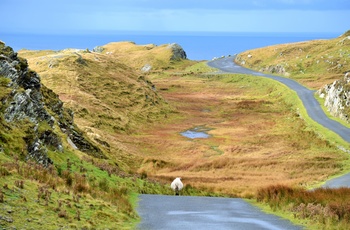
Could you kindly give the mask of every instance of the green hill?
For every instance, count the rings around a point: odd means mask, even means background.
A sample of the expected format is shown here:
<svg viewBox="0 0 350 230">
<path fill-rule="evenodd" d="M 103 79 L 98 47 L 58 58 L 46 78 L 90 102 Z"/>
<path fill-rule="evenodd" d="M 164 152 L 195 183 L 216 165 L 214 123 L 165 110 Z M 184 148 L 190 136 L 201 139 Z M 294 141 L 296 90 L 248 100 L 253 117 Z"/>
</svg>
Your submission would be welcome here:
<svg viewBox="0 0 350 230">
<path fill-rule="evenodd" d="M 101 228 L 133 229 L 138 218 L 134 208 L 137 193 L 171 193 L 170 189 L 161 184 L 148 180 L 145 175 L 139 175 L 132 171 L 139 161 L 137 151 L 131 145 L 126 147 L 118 137 L 118 133 L 128 133 L 163 117 L 173 109 L 157 94 L 153 84 L 143 76 L 136 73 L 134 69 L 102 54 L 76 50 L 52 51 L 21 51 L 19 56 L 11 48 L 0 42 L 0 192 L 0 226 L 4 228 L 37 229 L 56 229 L 67 228 L 92 229 Z"/>
<path fill-rule="evenodd" d="M 256 198 L 256 191 L 269 185 L 281 184 L 287 186 L 308 188 L 313 187 L 331 177 L 349 171 L 349 156 L 344 150 L 349 146 L 341 140 L 303 117 L 302 106 L 295 93 L 277 82 L 245 75 L 217 74 L 205 64 L 185 59 L 186 53 L 177 45 L 137 45 L 131 42 L 119 42 L 97 47 L 92 51 L 71 49 L 56 51 L 39 51 L 21 50 L 18 55 L 1 43 L 0 68 L 0 98 L 1 102 L 0 139 L 0 205 L 1 227 L 58 229 L 56 228 L 83 228 L 88 229 L 103 228 L 132 229 L 137 219 L 134 206 L 137 193 L 153 193 L 172 194 L 168 184 L 174 177 L 181 176 L 185 185 L 183 195 L 220 195 Z M 293 56 L 285 60 L 288 66 L 279 67 L 279 63 L 272 56 L 269 64 L 255 52 L 262 52 L 264 58 L 271 57 L 262 49 L 240 54 L 237 61 L 255 68 L 266 68 L 275 73 L 283 73 L 313 87 L 323 84 L 342 74 L 343 69 L 332 72 L 328 75 L 305 68 L 306 74 L 288 67 L 292 62 Z M 208 132 L 210 138 L 193 140 L 183 137 L 180 133 L 191 129 Z M 347 41 L 346 36 L 331 43 L 335 46 L 344 39 L 344 45 Z M 280 52 L 287 56 L 285 49 L 278 48 Z M 309 73 L 321 81 L 310 79 Z M 318 56 L 317 49 L 311 55 Z M 301 66 L 307 65 L 302 59 Z"/>
</svg>

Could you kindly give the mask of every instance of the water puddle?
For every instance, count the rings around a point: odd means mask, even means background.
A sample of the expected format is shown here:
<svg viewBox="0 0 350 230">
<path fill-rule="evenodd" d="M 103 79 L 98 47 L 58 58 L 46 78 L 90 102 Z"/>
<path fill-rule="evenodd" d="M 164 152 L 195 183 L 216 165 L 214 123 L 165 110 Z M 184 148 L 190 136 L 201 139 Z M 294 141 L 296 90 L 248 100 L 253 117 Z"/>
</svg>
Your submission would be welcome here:
<svg viewBox="0 0 350 230">
<path fill-rule="evenodd" d="M 210 129 L 205 127 L 199 126 L 185 131 L 180 133 L 183 136 L 191 139 L 200 138 L 208 138 L 211 136 L 206 132 L 210 130 Z"/>
</svg>

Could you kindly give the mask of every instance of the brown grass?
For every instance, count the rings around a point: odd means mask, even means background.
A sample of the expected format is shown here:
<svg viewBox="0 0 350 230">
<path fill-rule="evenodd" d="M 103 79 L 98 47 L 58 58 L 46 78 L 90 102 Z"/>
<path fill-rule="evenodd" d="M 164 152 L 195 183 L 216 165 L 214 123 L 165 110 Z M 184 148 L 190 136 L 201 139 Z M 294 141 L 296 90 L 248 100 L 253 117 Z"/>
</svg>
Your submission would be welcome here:
<svg viewBox="0 0 350 230">
<path fill-rule="evenodd" d="M 270 46 L 244 52 L 238 55 L 238 63 L 243 64 L 244 66 L 258 70 L 265 70 L 270 67 L 275 66 L 280 66 L 284 68 L 287 73 L 281 73 L 278 75 L 284 75 L 287 77 L 292 78 L 313 89 L 318 89 L 330 83 L 343 77 L 345 71 L 349 71 L 348 66 L 350 59 L 350 54 L 349 41 L 346 34 L 342 36 L 328 40 L 318 40 L 294 43 Z"/>
<path fill-rule="evenodd" d="M 109 173 L 118 173 L 118 170 L 135 172 L 153 179 L 168 183 L 175 177 L 181 176 L 185 184 L 199 188 L 205 188 L 211 191 L 238 196 L 252 197 L 258 188 L 277 183 L 292 185 L 312 186 L 340 172 L 344 167 L 346 157 L 333 145 L 309 128 L 297 112 L 295 106 L 290 102 L 291 94 L 277 83 L 242 75 L 202 75 L 201 71 L 182 70 L 192 62 L 181 62 L 182 68 L 173 69 L 167 62 L 163 63 L 157 62 L 159 68 L 145 76 L 125 65 L 137 60 L 147 61 L 148 52 L 158 51 L 160 55 L 169 55 L 155 47 L 138 47 L 131 43 L 113 43 L 105 46 L 106 50 L 101 54 L 79 52 L 88 65 L 82 65 L 76 62 L 78 56 L 73 52 L 51 53 L 42 59 L 43 54 L 21 53 L 21 55 L 30 57 L 29 61 L 30 67 L 42 74 L 42 81 L 60 95 L 65 104 L 75 111 L 75 120 L 81 129 L 107 151 L 112 160 L 118 164 L 117 168 L 102 162 L 95 165 Z M 182 131 L 199 126 L 208 128 L 211 138 L 190 140 L 180 135 Z M 57 61 L 58 65 L 50 69 L 46 68 L 50 61 Z M 138 70 L 141 64 L 133 66 Z M 158 57 L 158 53 L 151 56 Z"/>
<path fill-rule="evenodd" d="M 162 124 L 152 125 L 140 131 L 145 135 L 133 135 L 133 145 L 139 146 L 144 150 L 140 153 L 145 159 L 138 172 L 145 172 L 149 178 L 155 178 L 165 181 L 170 181 L 173 177 L 181 176 L 184 182 L 196 187 L 205 187 L 215 191 L 233 195 L 251 197 L 259 187 L 282 182 L 289 185 L 311 186 L 320 181 L 326 180 L 329 176 L 338 172 L 342 166 L 340 159 L 344 159 L 337 149 L 325 140 L 319 138 L 317 134 L 307 128 L 303 120 L 286 105 L 281 98 L 276 100 L 274 95 L 268 96 L 267 92 L 272 92 L 276 89 L 255 90 L 248 85 L 230 84 L 219 80 L 215 81 L 209 79 L 174 76 L 166 79 L 154 79 L 157 88 L 168 89 L 161 92 L 165 99 L 175 106 L 180 113 L 177 119 Z M 198 126 L 204 126 L 210 128 L 211 138 L 190 140 L 181 136 L 179 132 Z"/>
<path fill-rule="evenodd" d="M 325 188 L 321 188 L 310 191 L 300 188 L 293 188 L 282 185 L 275 185 L 259 189 L 257 193 L 257 201 L 268 203 L 273 210 L 280 210 L 293 211 L 295 218 L 303 219 L 307 219 L 320 224 L 327 229 L 348 229 L 350 225 L 350 188 L 341 188 L 335 189 Z"/>
</svg>

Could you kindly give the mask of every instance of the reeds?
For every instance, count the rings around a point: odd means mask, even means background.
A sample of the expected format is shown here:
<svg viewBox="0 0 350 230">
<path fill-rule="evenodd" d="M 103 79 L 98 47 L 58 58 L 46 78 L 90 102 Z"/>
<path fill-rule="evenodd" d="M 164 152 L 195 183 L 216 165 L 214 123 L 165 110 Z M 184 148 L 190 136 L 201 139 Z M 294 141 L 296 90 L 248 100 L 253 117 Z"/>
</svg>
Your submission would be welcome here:
<svg viewBox="0 0 350 230">
<path fill-rule="evenodd" d="M 300 188 L 293 188 L 282 185 L 274 185 L 268 187 L 259 189 L 257 193 L 257 201 L 268 203 L 273 210 L 284 210 L 293 212 L 295 218 L 305 219 L 309 219 L 320 224 L 331 226 L 335 224 L 344 228 L 350 228 L 350 188 L 346 188 L 344 187 L 335 189 L 327 188 L 320 188 L 313 190 L 307 190 Z"/>
</svg>

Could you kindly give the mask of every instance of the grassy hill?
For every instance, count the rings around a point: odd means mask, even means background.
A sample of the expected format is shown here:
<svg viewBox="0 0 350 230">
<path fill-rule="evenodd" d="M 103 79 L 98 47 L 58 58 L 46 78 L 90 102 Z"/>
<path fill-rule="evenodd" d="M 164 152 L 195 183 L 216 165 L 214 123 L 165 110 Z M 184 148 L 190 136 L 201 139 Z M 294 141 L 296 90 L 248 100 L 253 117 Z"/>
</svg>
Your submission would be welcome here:
<svg viewBox="0 0 350 230">
<path fill-rule="evenodd" d="M 121 168 L 167 183 L 176 176 L 182 176 L 189 185 L 231 195 L 252 197 L 259 187 L 278 182 L 290 185 L 312 186 L 348 168 L 345 155 L 338 149 L 338 145 L 347 147 L 346 143 L 337 142 L 336 138 L 326 140 L 322 129 L 309 123 L 299 112 L 301 105 L 296 96 L 277 83 L 262 79 L 256 79 L 237 75 L 231 76 L 210 74 L 212 70 L 203 64 L 187 60 L 173 61 L 168 46 L 138 45 L 128 42 L 106 44 L 97 52 L 66 50 L 56 52 L 50 51 L 21 51 L 20 55 L 28 59 L 29 65 L 41 74 L 43 83 L 54 90 L 75 113 L 77 124 L 108 152 L 108 156 L 115 160 Z M 190 141 L 179 134 L 193 127 L 205 127 L 213 138 Z M 140 70 L 146 63 L 155 66 L 145 74 Z M 134 82 L 134 87 L 123 88 L 123 82 Z M 143 85 L 146 81 L 146 89 L 138 89 L 138 79 Z M 151 102 L 143 95 L 147 94 L 152 96 Z M 329 167 L 324 167 L 325 162 L 321 159 L 327 159 Z M 125 102 L 138 101 L 128 106 Z M 114 103 L 123 104 L 118 108 Z"/>
<path fill-rule="evenodd" d="M 117 221 L 119 228 L 132 228 L 132 224 L 137 218 L 129 199 L 135 199 L 135 193 L 153 193 L 172 194 L 167 185 L 174 177 L 181 176 L 186 187 L 183 194 L 201 194 L 237 196 L 253 199 L 261 187 L 278 184 L 294 187 L 311 188 L 332 177 L 349 171 L 349 155 L 341 149 L 348 149 L 349 145 L 304 116 L 302 104 L 294 92 L 275 81 L 242 75 L 218 75 L 204 63 L 173 59 L 168 45 L 160 46 L 149 45 L 139 46 L 129 42 L 107 44 L 92 52 L 88 50 L 37 51 L 21 50 L 19 56 L 28 59 L 29 67 L 40 74 L 42 83 L 56 93 L 65 107 L 74 111 L 74 121 L 82 131 L 105 155 L 108 159 L 97 159 L 73 148 L 64 138 L 63 143 L 69 151 L 62 155 L 53 151 L 48 153 L 55 163 L 57 175 L 48 181 L 32 180 L 28 174 L 22 174 L 31 164 L 15 161 L 11 154 L 0 155 L 7 164 L 1 166 L 5 179 L 0 181 L 3 187 L 7 184 L 11 189 L 3 188 L 6 205 L 4 212 L 19 207 L 15 212 L 22 215 L 16 218 L 22 220 L 26 218 L 26 208 L 28 197 L 40 196 L 39 200 L 31 197 L 32 203 L 42 204 L 33 207 L 41 209 L 24 224 L 35 226 L 44 222 L 39 215 L 48 212 L 49 223 L 59 216 L 60 224 L 82 227 L 82 223 L 77 221 L 79 209 L 82 222 L 91 228 L 98 225 L 108 227 L 108 221 Z M 211 134 L 209 139 L 188 139 L 180 133 L 192 128 L 200 128 Z M 52 186 L 50 181 L 57 181 L 58 188 L 52 194 L 54 201 L 50 199 L 47 206 L 41 187 L 44 183 Z M 290 76 L 313 86 L 321 83 L 309 79 L 308 74 L 292 75 L 293 71 L 286 69 Z M 257 56 L 252 52 L 251 57 L 242 53 L 239 60 L 248 62 Z M 17 189 L 23 179 L 25 189 Z M 152 67 L 146 71 L 141 69 L 148 65 Z M 17 155 L 19 150 L 15 149 L 12 155 Z M 324 76 L 315 72 L 315 77 Z M 79 203 L 75 194 L 80 194 Z M 71 194 L 63 193 L 67 188 Z M 10 199 L 13 190 L 16 195 Z M 5 80 L 3 90 L 7 90 Z M 7 217 L 14 214 L 2 214 Z M 14 226 L 11 222 L 5 226 Z M 39 167 L 38 173 L 44 171 Z M 81 193 L 73 193 L 74 189 Z"/>
<path fill-rule="evenodd" d="M 313 89 L 319 89 L 325 85 L 330 83 L 343 77 L 345 72 L 350 70 L 350 33 L 349 31 L 340 36 L 340 37 L 328 40 L 317 40 L 271 46 L 253 50 L 249 50 L 239 54 L 236 59 L 238 63 L 249 68 L 270 73 L 283 75 L 292 78 Z"/>
<path fill-rule="evenodd" d="M 147 178 L 147 174 L 141 175 L 134 172 L 142 160 L 139 156 L 137 147 L 128 136 L 132 132 L 162 119 L 174 109 L 157 93 L 153 84 L 132 68 L 106 55 L 77 50 L 49 51 L 21 51 L 21 58 L 9 47 L 0 42 L 0 194 L 0 226 L 4 228 L 39 229 L 53 229 L 68 228 L 91 229 L 102 228 L 133 229 L 138 219 L 135 208 L 138 193 L 157 193 L 168 194 L 172 193 L 167 184 L 162 184 Z M 187 187 L 184 194 L 206 194 Z M 33 69 L 41 73 L 40 78 Z"/>
<path fill-rule="evenodd" d="M 40 74 L 43 83 L 57 93 L 66 106 L 74 111 L 75 120 L 79 127 L 87 133 L 94 141 L 102 146 L 117 161 L 120 166 L 126 170 L 133 166 L 132 162 L 137 161 L 137 151 L 132 148 L 126 148 L 120 141 L 115 133 L 129 133 L 136 129 L 140 126 L 163 118 L 173 109 L 158 95 L 154 85 L 141 74 L 123 63 L 119 59 L 123 52 L 129 53 L 130 45 L 135 46 L 130 43 L 127 46 L 123 43 L 118 46 L 111 44 L 107 46 L 106 50 L 112 50 L 107 52 L 115 52 L 120 55 L 105 54 L 79 50 L 65 50 L 56 52 L 52 51 L 19 51 L 20 55 L 28 60 L 30 67 Z"/>
</svg>

